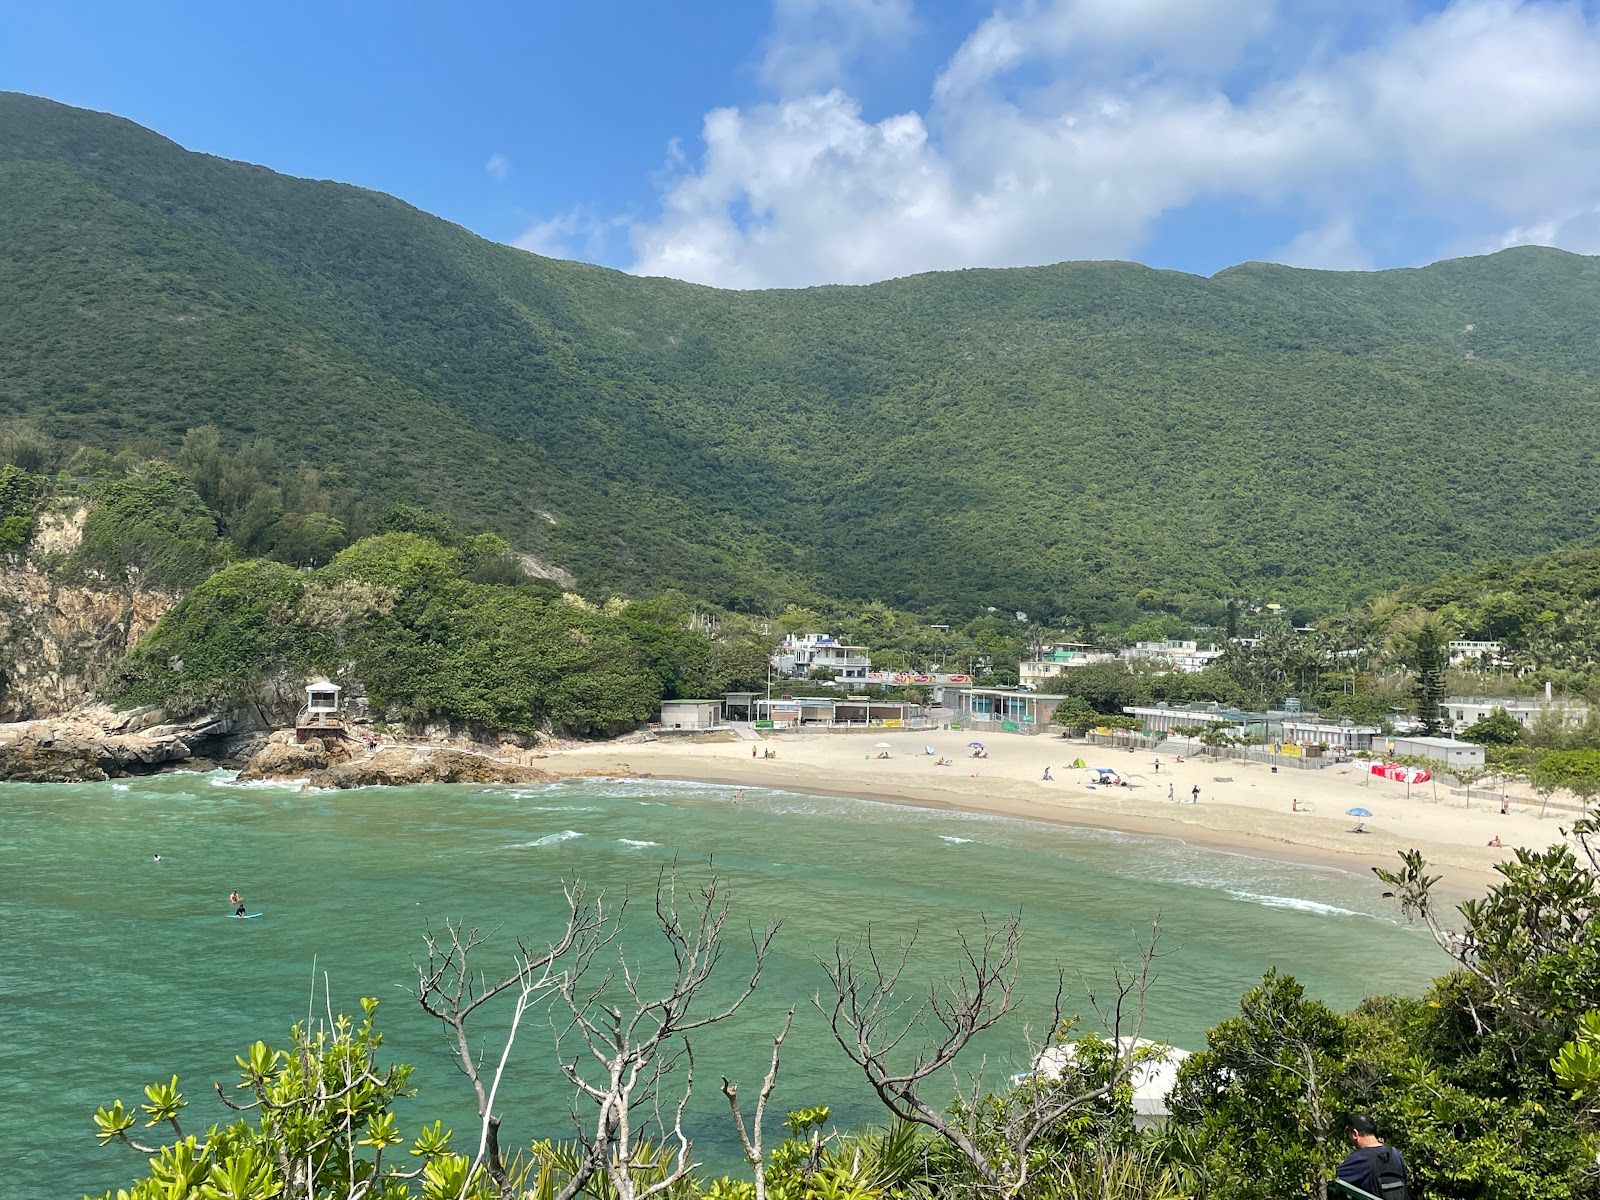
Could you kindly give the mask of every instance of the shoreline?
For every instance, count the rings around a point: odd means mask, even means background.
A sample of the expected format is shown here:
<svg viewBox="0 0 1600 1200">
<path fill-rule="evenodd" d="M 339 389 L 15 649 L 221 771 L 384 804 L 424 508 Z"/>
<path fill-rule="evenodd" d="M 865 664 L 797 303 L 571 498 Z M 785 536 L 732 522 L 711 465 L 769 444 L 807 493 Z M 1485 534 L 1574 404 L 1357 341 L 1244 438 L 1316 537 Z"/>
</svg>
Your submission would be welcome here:
<svg viewBox="0 0 1600 1200">
<path fill-rule="evenodd" d="M 949 731 L 882 731 L 891 759 L 877 760 L 862 735 L 793 734 L 734 741 L 661 740 L 566 747 L 541 760 L 560 775 L 605 771 L 717 786 L 756 787 L 976 814 L 1171 840 L 1208 849 L 1371 878 L 1372 866 L 1394 866 L 1400 851 L 1419 848 L 1441 879 L 1440 896 L 1453 902 L 1481 894 L 1500 877 L 1494 868 L 1520 845 L 1541 849 L 1559 840 L 1565 811 L 1541 819 L 1519 798 L 1503 817 L 1496 797 L 1474 797 L 1475 808 L 1446 792 L 1436 803 L 1428 789 L 1405 801 L 1403 785 L 1323 771 L 1273 775 L 1264 765 L 1234 760 L 1163 760 L 1158 771 L 1149 750 L 1130 754 L 1047 736 L 992 738 L 989 760 L 962 759 Z M 1042 767 L 1079 758 L 1108 763 L 1129 775 L 1128 788 L 1091 787 L 1083 781 L 1084 771 L 1060 766 L 1048 783 L 1041 778 Z M 1183 795 L 1197 785 L 1203 790 L 1199 804 L 1167 802 L 1168 787 Z M 954 759 L 951 767 L 935 767 L 924 745 Z M 1370 806 L 1375 816 L 1356 819 L 1344 810 Z M 752 748 L 775 751 L 776 760 L 750 756 Z M 1305 807 L 1291 814 L 1291 796 Z M 1368 828 L 1354 836 L 1352 820 Z"/>
</svg>

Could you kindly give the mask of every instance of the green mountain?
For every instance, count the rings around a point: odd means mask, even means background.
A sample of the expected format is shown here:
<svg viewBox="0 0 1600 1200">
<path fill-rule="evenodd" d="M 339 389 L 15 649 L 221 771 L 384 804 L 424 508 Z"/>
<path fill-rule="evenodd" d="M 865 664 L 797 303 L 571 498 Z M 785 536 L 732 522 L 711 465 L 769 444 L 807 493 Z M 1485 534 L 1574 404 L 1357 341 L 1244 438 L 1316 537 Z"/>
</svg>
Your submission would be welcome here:
<svg viewBox="0 0 1600 1200">
<path fill-rule="evenodd" d="M 192 426 L 215 425 L 227 444 L 266 438 L 277 461 L 315 465 L 322 487 L 369 508 L 403 498 L 507 534 L 522 548 L 573 571 L 585 591 L 679 587 L 723 604 L 754 609 L 813 592 L 958 613 L 981 604 L 1095 618 L 1145 590 L 1197 610 L 1233 594 L 1320 608 L 1473 562 L 1593 540 L 1600 473 L 1600 262 L 1537 248 L 1384 273 L 1322 273 L 1251 263 L 1207 279 L 1116 262 L 932 274 L 867 286 L 736 293 L 545 259 L 486 241 L 384 195 L 195 154 L 126 121 L 16 94 L 0 96 L 0 410 L 59 441 L 171 454 Z"/>
</svg>

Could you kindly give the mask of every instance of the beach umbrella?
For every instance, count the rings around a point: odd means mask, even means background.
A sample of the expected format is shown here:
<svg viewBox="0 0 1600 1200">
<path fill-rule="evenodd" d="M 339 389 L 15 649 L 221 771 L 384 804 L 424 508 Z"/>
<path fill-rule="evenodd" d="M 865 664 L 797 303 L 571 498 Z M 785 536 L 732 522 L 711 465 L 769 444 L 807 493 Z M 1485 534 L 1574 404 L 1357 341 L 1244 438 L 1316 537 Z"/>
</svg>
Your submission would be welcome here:
<svg viewBox="0 0 1600 1200">
<path fill-rule="evenodd" d="M 1362 817 L 1369 817 L 1373 815 L 1369 810 L 1361 807 L 1356 807 L 1347 810 L 1347 815 Z"/>
<path fill-rule="evenodd" d="M 891 744 L 886 742 L 879 742 L 875 744 L 875 748 L 890 748 Z"/>
<path fill-rule="evenodd" d="M 982 749 L 984 745 L 982 742 L 974 741 L 968 743 L 968 747 L 971 748 Z"/>
</svg>

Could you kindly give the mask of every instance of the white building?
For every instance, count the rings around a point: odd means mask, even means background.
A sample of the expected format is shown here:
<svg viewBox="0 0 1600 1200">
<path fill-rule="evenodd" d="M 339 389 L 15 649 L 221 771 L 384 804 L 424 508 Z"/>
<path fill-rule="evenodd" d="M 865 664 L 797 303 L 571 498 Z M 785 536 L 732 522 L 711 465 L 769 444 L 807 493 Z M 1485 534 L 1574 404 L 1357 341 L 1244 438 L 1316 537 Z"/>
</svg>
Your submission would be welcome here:
<svg viewBox="0 0 1600 1200">
<path fill-rule="evenodd" d="M 723 702 L 708 699 L 662 700 L 659 724 L 662 730 L 702 730 L 716 728 L 722 724 Z"/>
<path fill-rule="evenodd" d="M 1501 667 L 1507 665 L 1500 641 L 1458 639 L 1448 642 L 1449 661 L 1451 666 L 1459 666 L 1465 663 L 1475 666 Z"/>
<path fill-rule="evenodd" d="M 1450 738 L 1438 737 L 1396 735 L 1374 739 L 1372 746 L 1374 752 L 1386 755 L 1403 755 L 1427 758 L 1448 770 L 1455 767 L 1477 768 L 1485 765 L 1485 751 L 1482 745 Z"/>
<path fill-rule="evenodd" d="M 1221 657 L 1224 652 L 1213 645 L 1202 649 L 1194 641 L 1170 640 L 1162 642 L 1138 642 L 1132 647 L 1121 651 L 1122 657 L 1128 660 L 1139 659 L 1161 663 L 1173 670 L 1187 672 L 1199 672 Z"/>
<path fill-rule="evenodd" d="M 1587 719 L 1588 707 L 1585 701 L 1551 696 L 1548 689 L 1545 696 L 1513 697 L 1460 696 L 1448 698 L 1442 703 L 1447 717 L 1458 733 L 1487 717 L 1497 708 L 1502 708 L 1523 727 L 1530 727 L 1548 713 L 1571 727 L 1582 726 Z"/>
<path fill-rule="evenodd" d="M 1022 661 L 1019 665 L 1019 683 L 1025 688 L 1036 689 L 1047 681 L 1071 670 L 1099 662 L 1113 661 L 1119 656 L 1108 653 L 1097 653 L 1086 643 L 1066 643 L 1040 647 L 1035 658 Z"/>
<path fill-rule="evenodd" d="M 826 668 L 833 671 L 836 679 L 842 681 L 864 682 L 869 668 L 868 647 L 847 645 L 826 634 L 788 635 L 772 657 L 772 665 L 779 674 L 786 677 L 804 677 L 814 670 Z"/>
</svg>

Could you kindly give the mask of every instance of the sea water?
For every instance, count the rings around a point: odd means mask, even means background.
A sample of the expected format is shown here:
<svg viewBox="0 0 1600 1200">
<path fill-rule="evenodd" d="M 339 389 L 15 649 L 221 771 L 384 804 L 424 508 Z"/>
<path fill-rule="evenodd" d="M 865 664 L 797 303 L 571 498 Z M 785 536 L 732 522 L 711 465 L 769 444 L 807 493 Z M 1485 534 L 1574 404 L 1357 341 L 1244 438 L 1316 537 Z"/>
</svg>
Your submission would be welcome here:
<svg viewBox="0 0 1600 1200">
<path fill-rule="evenodd" d="M 143 1161 L 124 1148 L 96 1148 L 90 1114 L 116 1097 L 133 1106 L 146 1083 L 178 1074 L 189 1099 L 186 1132 L 226 1119 L 211 1082 L 237 1083 L 234 1055 L 257 1038 L 282 1046 L 289 1026 L 311 1012 L 356 1012 L 360 996 L 378 997 L 387 1059 L 415 1063 L 420 1096 L 401 1107 L 404 1131 L 441 1117 L 468 1149 L 477 1141 L 475 1109 L 438 1028 L 411 997 L 425 933 L 455 919 L 492 936 L 476 957 L 488 974 L 510 971 L 516 938 L 537 946 L 559 933 L 563 881 L 577 880 L 628 907 L 617 949 L 653 983 L 663 977 L 652 902 L 661 870 L 674 862 L 686 880 L 724 882 L 733 906 L 716 994 L 731 998 L 750 971 L 750 932 L 782 922 L 757 993 L 732 1021 L 697 1042 L 691 1125 L 708 1168 L 733 1169 L 739 1159 L 716 1082 L 725 1074 L 757 1091 L 774 1033 L 797 1005 L 772 1111 L 828 1103 L 841 1125 L 881 1122 L 883 1114 L 810 1000 L 828 985 L 819 963 L 868 933 L 885 948 L 916 940 L 905 991 L 915 997 L 952 959 L 956 936 L 1020 912 L 1024 936 L 1017 1016 L 982 1046 L 984 1078 L 996 1084 L 1028 1064 L 1028 1039 L 1048 1030 L 1058 973 L 1068 980 L 1067 1012 L 1093 1018 L 1084 988 L 1105 988 L 1159 919 L 1161 951 L 1142 1032 L 1193 1050 L 1269 967 L 1295 974 L 1313 996 L 1344 1007 L 1375 991 L 1418 991 L 1447 964 L 1424 933 L 1403 923 L 1369 876 L 1187 846 L 1179 841 L 837 798 L 664 781 L 582 779 L 535 787 L 448 786 L 302 793 L 289 786 L 234 786 L 224 774 L 177 774 L 115 785 L 0 785 L 0 912 L 7 938 L 0 964 L 0 1138 L 7 1164 L 0 1194 L 19 1197 L 97 1194 L 134 1176 Z M 537 1010 L 522 1030 L 502 1092 L 505 1143 L 571 1136 L 572 1093 L 559 1079 L 550 1015 Z M 261 920 L 229 920 L 235 888 Z M 504 1026 L 504 1010 L 486 1014 L 486 1034 Z"/>
</svg>

